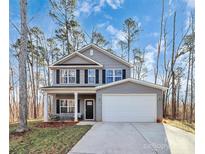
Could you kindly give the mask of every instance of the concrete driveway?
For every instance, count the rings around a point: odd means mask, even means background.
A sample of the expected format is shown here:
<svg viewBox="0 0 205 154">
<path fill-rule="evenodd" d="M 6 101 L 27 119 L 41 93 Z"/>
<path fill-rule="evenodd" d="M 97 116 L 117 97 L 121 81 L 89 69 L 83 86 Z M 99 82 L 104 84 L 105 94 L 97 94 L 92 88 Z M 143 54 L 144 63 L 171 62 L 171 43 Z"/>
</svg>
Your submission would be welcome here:
<svg viewBox="0 0 205 154">
<path fill-rule="evenodd" d="M 194 154 L 195 146 L 195 136 L 192 134 L 171 126 L 155 123 L 106 123 L 100 122 L 102 123 L 96 123 L 86 135 L 72 148 L 69 154 L 183 154 L 181 153 L 190 154 Z"/>
</svg>

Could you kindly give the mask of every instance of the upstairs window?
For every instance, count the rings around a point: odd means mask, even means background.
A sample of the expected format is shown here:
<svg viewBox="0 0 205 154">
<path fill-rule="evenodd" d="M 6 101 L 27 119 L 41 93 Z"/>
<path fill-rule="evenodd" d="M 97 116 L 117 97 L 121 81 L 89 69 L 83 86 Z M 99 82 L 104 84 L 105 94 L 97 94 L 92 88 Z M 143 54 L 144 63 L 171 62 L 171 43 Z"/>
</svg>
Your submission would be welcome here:
<svg viewBox="0 0 205 154">
<path fill-rule="evenodd" d="M 123 79 L 122 78 L 122 70 L 120 69 L 110 69 L 106 70 L 106 83 L 109 83 Z"/>
<path fill-rule="evenodd" d="M 61 74 L 61 80 L 60 80 L 62 84 L 72 83 L 70 84 L 75 83 L 76 83 L 76 70 L 74 69 L 62 69 L 61 72 L 60 76 Z"/>
<path fill-rule="evenodd" d="M 91 84 L 95 84 L 95 77 L 96 79 L 95 73 L 95 69 L 88 69 L 88 83 Z"/>
</svg>

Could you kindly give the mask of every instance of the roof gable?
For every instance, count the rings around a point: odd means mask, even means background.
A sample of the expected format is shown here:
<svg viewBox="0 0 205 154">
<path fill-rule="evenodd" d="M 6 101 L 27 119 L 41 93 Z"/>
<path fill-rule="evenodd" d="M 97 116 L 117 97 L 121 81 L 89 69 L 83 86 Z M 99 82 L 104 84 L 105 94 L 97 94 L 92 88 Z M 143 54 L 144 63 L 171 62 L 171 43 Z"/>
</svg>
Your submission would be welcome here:
<svg viewBox="0 0 205 154">
<path fill-rule="evenodd" d="M 138 84 L 149 87 L 159 89 L 163 91 L 167 90 L 167 87 L 166 87 L 159 85 L 144 81 L 130 78 L 128 78 L 126 79 L 114 82 L 104 85 L 96 87 L 97 91 L 99 89 L 101 89 L 117 85 L 124 83 L 129 82 L 133 83 Z"/>
<path fill-rule="evenodd" d="M 97 62 L 82 54 L 76 51 L 77 52 L 74 52 L 71 54 L 59 60 L 53 64 L 51 65 L 54 66 L 69 65 L 95 65 L 102 66 L 101 64 Z"/>
<path fill-rule="evenodd" d="M 97 46 L 98 45 L 92 44 L 90 44 L 80 49 L 79 52 L 83 54 L 84 52 L 91 48 L 92 48 L 98 51 L 103 53 L 105 55 L 123 64 L 127 66 L 132 67 L 132 64 L 126 61 L 120 57 L 114 54 L 109 52 L 106 50 L 102 48 Z"/>
</svg>

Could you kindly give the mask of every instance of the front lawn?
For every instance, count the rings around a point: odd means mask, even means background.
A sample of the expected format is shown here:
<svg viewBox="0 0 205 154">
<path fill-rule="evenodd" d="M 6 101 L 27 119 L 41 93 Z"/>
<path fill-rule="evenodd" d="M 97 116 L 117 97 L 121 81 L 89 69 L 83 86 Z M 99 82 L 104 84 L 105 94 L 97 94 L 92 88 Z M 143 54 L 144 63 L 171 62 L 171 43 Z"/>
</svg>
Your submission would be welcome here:
<svg viewBox="0 0 205 154">
<path fill-rule="evenodd" d="M 194 134 L 195 132 L 195 124 L 193 123 L 191 124 L 185 121 L 173 120 L 168 119 L 164 119 L 163 122 L 164 123 L 168 124 L 175 127 L 182 129 L 188 132 L 190 132 Z"/>
<path fill-rule="evenodd" d="M 90 125 L 81 126 L 75 125 L 70 126 L 66 125 L 50 127 L 50 125 L 44 125 L 42 121 L 34 122 L 29 122 L 28 125 L 30 129 L 31 130 L 23 134 L 15 133 L 15 129 L 17 128 L 17 124 L 11 124 L 10 127 L 10 138 L 9 153 L 13 153 L 24 154 L 33 153 L 59 154 L 67 153 L 81 138 L 91 127 Z"/>
</svg>

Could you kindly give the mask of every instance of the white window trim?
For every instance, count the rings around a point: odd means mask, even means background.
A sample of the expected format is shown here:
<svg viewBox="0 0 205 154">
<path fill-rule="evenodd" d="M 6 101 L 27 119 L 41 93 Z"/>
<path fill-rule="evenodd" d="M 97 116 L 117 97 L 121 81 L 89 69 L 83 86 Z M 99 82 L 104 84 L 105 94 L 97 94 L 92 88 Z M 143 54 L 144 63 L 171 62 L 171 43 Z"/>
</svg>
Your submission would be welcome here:
<svg viewBox="0 0 205 154">
<path fill-rule="evenodd" d="M 121 77 L 120 81 L 121 80 L 122 80 L 123 73 L 122 69 L 106 69 L 106 83 L 108 83 L 107 80 L 108 77 L 112 77 L 113 78 L 113 82 L 115 82 L 115 80 L 116 82 L 115 77 Z M 121 72 L 121 76 L 116 76 L 115 74 L 115 70 L 120 70 Z M 107 74 L 108 70 L 112 70 L 113 74 L 113 76 L 108 76 L 108 72 Z M 108 82 L 111 83 L 112 83 L 112 82 Z M 116 80 L 118 81 L 120 80 Z"/>
<path fill-rule="evenodd" d="M 93 69 L 88 69 L 88 84 L 95 84 L 96 79 L 96 75 L 95 71 L 97 70 Z M 94 70 L 94 76 L 90 76 L 89 72 L 89 70 Z M 90 77 L 94 78 L 94 82 L 93 83 L 89 81 L 89 79 Z"/>
<path fill-rule="evenodd" d="M 69 106 L 69 104 L 68 102 L 71 100 L 74 101 L 74 99 L 61 99 L 59 100 L 60 102 L 60 114 L 65 114 L 74 113 L 76 111 L 73 112 L 61 113 L 61 109 L 62 107 L 66 107 L 67 109 L 68 112 L 69 110 L 69 108 L 74 107 L 74 111 L 75 109 L 75 103 L 74 106 Z M 67 105 L 68 104 L 67 106 L 63 106 L 61 105 L 61 101 L 64 101 L 67 100 Z"/>
<path fill-rule="evenodd" d="M 77 84 L 76 83 L 76 69 L 60 69 L 60 84 Z M 74 76 L 73 76 L 75 79 L 75 81 L 72 83 L 70 83 L 69 77 L 70 77 L 68 74 L 70 73 L 67 73 L 67 79 L 67 83 L 62 82 L 62 78 L 64 78 L 62 75 L 62 71 L 66 71 L 65 70 L 68 72 L 71 70 L 75 71 L 74 72 Z"/>
</svg>

